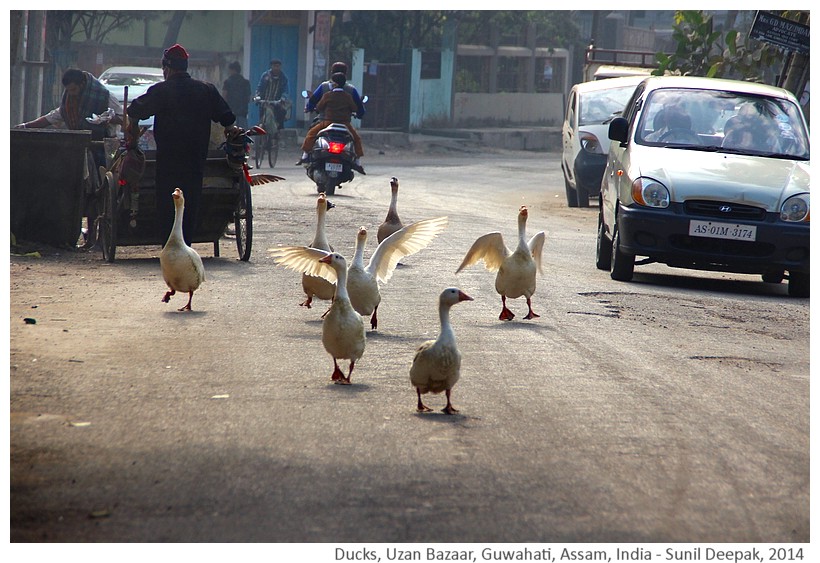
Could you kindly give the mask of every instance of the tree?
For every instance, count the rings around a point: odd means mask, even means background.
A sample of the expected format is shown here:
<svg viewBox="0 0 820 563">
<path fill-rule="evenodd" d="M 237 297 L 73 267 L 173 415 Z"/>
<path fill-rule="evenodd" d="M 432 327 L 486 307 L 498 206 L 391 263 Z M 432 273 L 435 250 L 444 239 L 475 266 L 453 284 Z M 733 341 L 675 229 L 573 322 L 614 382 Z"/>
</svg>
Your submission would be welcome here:
<svg viewBox="0 0 820 563">
<path fill-rule="evenodd" d="M 774 69 L 778 64 L 783 65 L 784 53 L 774 46 L 767 43 L 748 39 L 748 29 L 742 31 L 733 28 L 737 16 L 736 12 L 729 13 L 726 30 L 714 30 L 712 16 L 700 11 L 676 11 L 673 38 L 676 44 L 676 51 L 670 55 L 658 53 L 659 68 L 652 74 L 661 75 L 668 71 L 675 74 L 714 77 L 721 77 L 769 83 L 774 82 Z M 781 12 L 782 16 L 791 19 L 798 19 L 793 12 Z"/>
</svg>

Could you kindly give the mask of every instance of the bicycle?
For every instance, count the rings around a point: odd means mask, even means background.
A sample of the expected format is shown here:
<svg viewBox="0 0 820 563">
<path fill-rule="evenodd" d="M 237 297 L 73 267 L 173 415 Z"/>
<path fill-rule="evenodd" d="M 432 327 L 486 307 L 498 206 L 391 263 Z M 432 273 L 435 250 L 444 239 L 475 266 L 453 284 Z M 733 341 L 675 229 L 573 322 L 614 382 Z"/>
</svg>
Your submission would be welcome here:
<svg viewBox="0 0 820 563">
<path fill-rule="evenodd" d="M 259 104 L 261 113 L 260 120 L 260 126 L 266 131 L 273 131 L 273 133 L 268 133 L 255 142 L 255 163 L 257 168 L 261 167 L 266 154 L 269 167 L 274 168 L 278 158 L 280 136 L 275 117 L 274 106 L 282 105 L 285 100 L 279 100 L 273 101 L 256 98 L 253 100 Z"/>
</svg>

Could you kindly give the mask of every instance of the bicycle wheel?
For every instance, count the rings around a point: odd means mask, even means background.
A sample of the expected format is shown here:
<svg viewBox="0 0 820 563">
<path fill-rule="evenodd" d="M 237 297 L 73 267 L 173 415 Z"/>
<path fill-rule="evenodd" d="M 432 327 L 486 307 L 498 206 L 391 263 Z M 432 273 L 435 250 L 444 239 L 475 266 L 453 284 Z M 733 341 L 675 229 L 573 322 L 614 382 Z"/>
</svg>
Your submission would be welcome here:
<svg viewBox="0 0 820 563">
<path fill-rule="evenodd" d="M 99 223 L 99 234 L 101 241 L 102 251 L 104 260 L 110 263 L 114 262 L 116 250 L 117 212 L 117 183 L 114 181 L 112 173 L 108 172 L 103 180 L 102 185 L 100 190 L 101 200 L 98 219 Z"/>
<path fill-rule="evenodd" d="M 270 135 L 270 143 L 268 149 L 268 161 L 271 168 L 275 167 L 278 158 L 279 146 L 279 129 L 274 134 Z"/>
<path fill-rule="evenodd" d="M 252 239 L 252 209 L 251 190 L 246 178 L 243 175 L 237 178 L 239 192 L 234 217 L 235 234 L 238 253 L 240 261 L 248 261 L 251 253 Z"/>
<path fill-rule="evenodd" d="M 261 167 L 264 157 L 266 151 L 266 147 L 268 142 L 269 135 L 262 135 L 264 136 L 259 136 L 255 142 L 255 164 L 257 169 Z"/>
</svg>

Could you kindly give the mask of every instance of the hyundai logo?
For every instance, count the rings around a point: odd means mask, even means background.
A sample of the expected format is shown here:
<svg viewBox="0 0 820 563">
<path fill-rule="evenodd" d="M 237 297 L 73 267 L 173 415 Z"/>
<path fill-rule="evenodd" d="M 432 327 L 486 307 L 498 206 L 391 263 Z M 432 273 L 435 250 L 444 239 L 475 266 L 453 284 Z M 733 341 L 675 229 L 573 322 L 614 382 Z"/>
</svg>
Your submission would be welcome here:
<svg viewBox="0 0 820 563">
<path fill-rule="evenodd" d="M 723 206 L 720 206 L 719 210 L 724 213 L 728 213 L 732 211 L 732 209 L 730 206 L 726 205 L 721 205 Z"/>
</svg>

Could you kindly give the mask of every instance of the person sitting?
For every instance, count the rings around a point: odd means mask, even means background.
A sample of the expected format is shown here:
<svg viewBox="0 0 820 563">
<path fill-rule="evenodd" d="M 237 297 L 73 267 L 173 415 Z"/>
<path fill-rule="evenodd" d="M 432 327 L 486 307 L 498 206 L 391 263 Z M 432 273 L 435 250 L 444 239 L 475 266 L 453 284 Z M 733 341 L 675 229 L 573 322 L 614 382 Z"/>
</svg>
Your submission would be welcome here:
<svg viewBox="0 0 820 563">
<path fill-rule="evenodd" d="M 316 110 L 316 106 L 324 94 L 333 89 L 333 80 L 326 80 L 319 85 L 310 96 L 307 101 L 305 107 L 304 112 L 309 113 Z M 357 106 L 356 116 L 359 120 L 364 117 L 366 110 L 361 97 L 356 87 L 349 82 L 345 82 L 343 89 L 352 96 Z M 331 76 L 336 73 L 343 73 L 347 78 L 348 70 L 347 63 L 337 61 L 331 65 Z M 316 117 L 316 122 L 324 120 L 324 116 L 320 114 Z"/>
<path fill-rule="evenodd" d="M 302 155 L 296 166 L 309 161 L 310 157 L 309 153 L 320 131 L 333 123 L 340 123 L 345 125 L 353 138 L 356 159 L 353 163 L 353 168 L 364 175 L 365 173 L 359 159 L 364 155 L 361 138 L 356 130 L 351 124 L 351 118 L 357 111 L 356 103 L 351 95 L 343 89 L 347 79 L 344 74 L 337 72 L 332 75 L 333 89 L 323 95 L 316 107 L 318 111 L 323 112 L 325 119 L 310 128 L 302 144 Z"/>
<path fill-rule="evenodd" d="M 653 131 L 646 136 L 646 140 L 655 142 L 668 140 L 677 131 L 682 131 L 687 132 L 691 131 L 691 118 L 685 114 L 681 107 L 671 106 L 660 110 L 655 116 L 653 120 Z"/>
<path fill-rule="evenodd" d="M 762 114 L 754 104 L 749 103 L 743 105 L 735 116 L 729 119 L 724 126 L 724 135 L 722 147 L 734 149 L 766 151 L 774 150 L 777 144 L 777 129 L 767 117 Z"/>
</svg>

